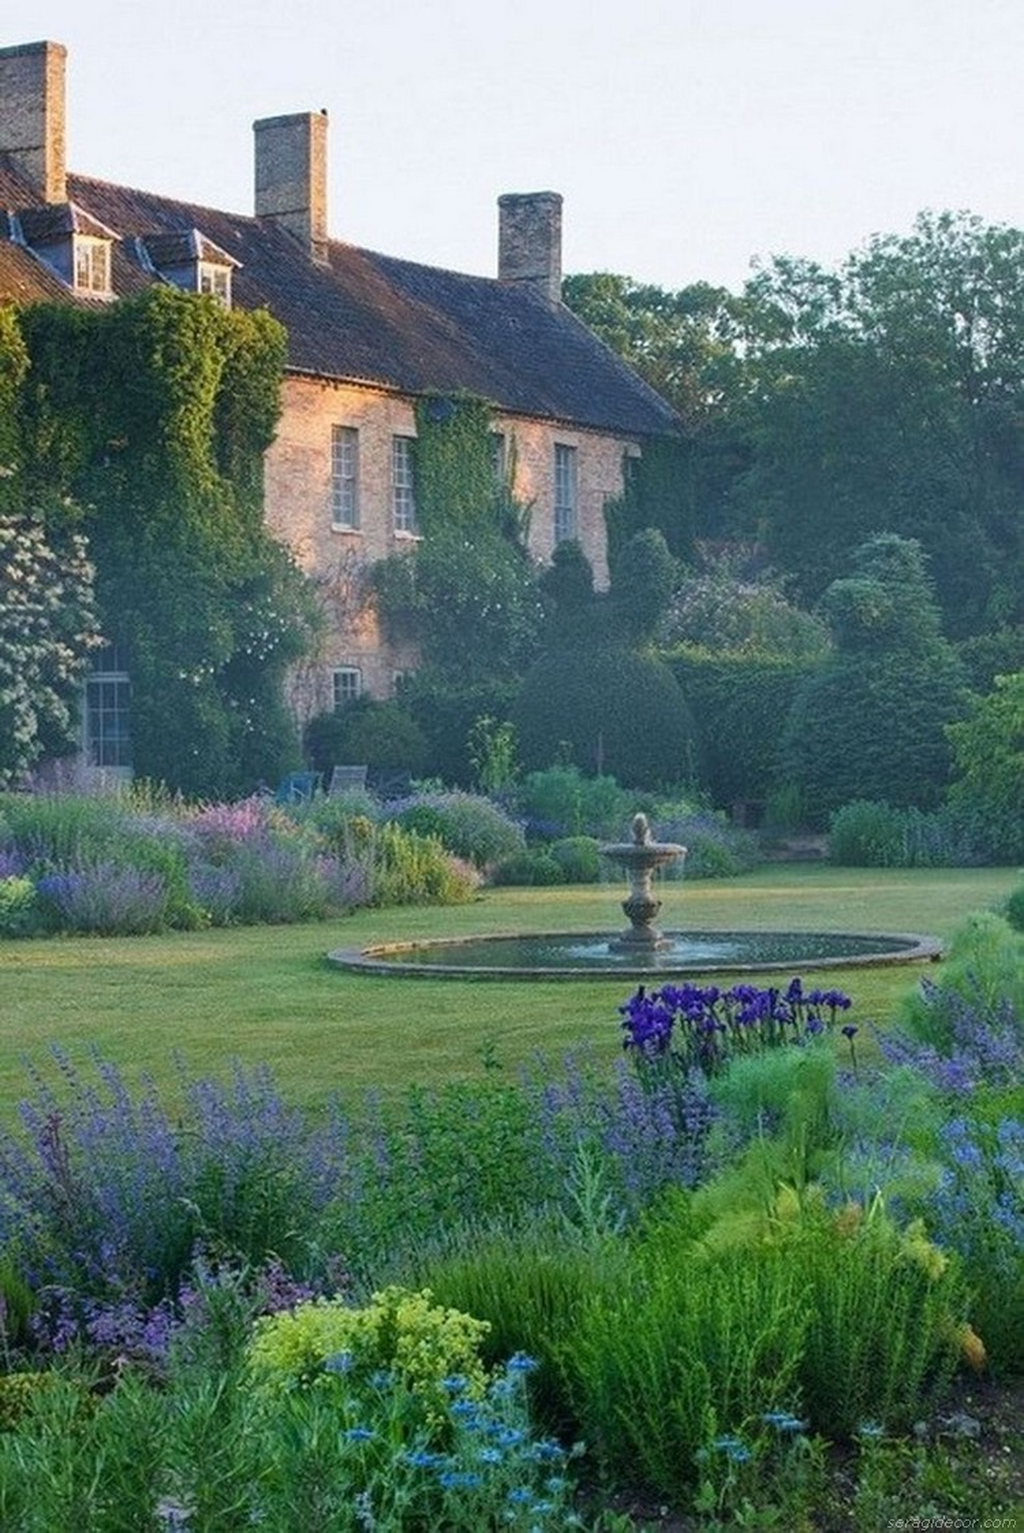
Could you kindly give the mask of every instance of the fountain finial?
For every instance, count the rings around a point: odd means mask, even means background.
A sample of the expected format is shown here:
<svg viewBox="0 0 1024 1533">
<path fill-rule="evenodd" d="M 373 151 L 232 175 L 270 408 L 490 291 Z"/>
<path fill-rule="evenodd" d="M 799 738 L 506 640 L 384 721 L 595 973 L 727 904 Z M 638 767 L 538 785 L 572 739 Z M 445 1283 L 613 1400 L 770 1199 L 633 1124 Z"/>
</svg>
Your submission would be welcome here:
<svg viewBox="0 0 1024 1533">
<path fill-rule="evenodd" d="M 639 811 L 632 820 L 632 830 L 634 843 L 639 846 L 646 845 L 651 842 L 651 832 L 647 815 Z"/>
</svg>

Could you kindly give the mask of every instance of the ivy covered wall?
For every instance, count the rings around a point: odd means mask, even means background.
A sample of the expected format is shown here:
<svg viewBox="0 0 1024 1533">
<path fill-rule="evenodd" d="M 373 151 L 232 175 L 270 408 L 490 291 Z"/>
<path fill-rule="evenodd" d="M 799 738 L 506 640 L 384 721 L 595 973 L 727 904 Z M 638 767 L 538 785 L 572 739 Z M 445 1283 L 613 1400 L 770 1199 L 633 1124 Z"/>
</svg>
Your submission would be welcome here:
<svg viewBox="0 0 1024 1533">
<path fill-rule="evenodd" d="M 246 792 L 261 778 L 272 780 L 298 760 L 298 746 L 281 696 L 284 671 L 302 652 L 316 624 L 315 606 L 290 557 L 264 530 L 261 459 L 274 434 L 285 355 L 285 331 L 268 313 L 227 311 L 214 301 L 162 287 L 100 310 L 41 304 L 22 312 L 19 322 L 30 364 L 21 387 L 21 444 L 29 488 L 72 494 L 83 504 L 104 635 L 124 650 L 132 682 L 131 721 L 134 771 L 191 794 Z"/>
</svg>

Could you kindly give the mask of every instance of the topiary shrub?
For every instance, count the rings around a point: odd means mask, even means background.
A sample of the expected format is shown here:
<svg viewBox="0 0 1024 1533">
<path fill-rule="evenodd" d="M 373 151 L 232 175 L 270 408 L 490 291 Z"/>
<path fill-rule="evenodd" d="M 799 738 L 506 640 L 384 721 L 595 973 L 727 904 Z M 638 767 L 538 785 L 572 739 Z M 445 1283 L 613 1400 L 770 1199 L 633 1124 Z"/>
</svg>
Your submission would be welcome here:
<svg viewBox="0 0 1024 1533">
<path fill-rule="evenodd" d="M 686 701 L 669 668 L 659 661 L 624 646 L 611 644 L 545 653 L 527 673 L 512 712 L 524 765 L 533 770 L 547 767 L 566 749 L 580 769 L 613 775 L 624 787 L 651 788 L 692 778 L 695 770 L 695 732 Z"/>
<path fill-rule="evenodd" d="M 834 656 L 798 687 L 783 733 L 780 754 L 781 778 L 798 784 L 810 824 L 823 827 L 834 810 L 857 799 L 883 800 L 897 807 L 936 808 L 946 787 L 952 758 L 945 728 L 962 713 L 963 672 L 952 648 L 939 634 L 938 615 L 920 546 L 914 541 L 883 533 L 863 544 L 853 555 L 851 577 L 831 583 L 822 604 L 837 641 Z"/>
</svg>

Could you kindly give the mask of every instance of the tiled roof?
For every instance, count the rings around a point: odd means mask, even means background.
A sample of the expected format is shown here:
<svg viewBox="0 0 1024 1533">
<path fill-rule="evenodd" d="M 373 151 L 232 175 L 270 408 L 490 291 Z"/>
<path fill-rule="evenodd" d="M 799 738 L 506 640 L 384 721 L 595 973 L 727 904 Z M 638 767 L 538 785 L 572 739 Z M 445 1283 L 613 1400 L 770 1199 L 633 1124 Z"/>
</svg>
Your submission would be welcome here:
<svg viewBox="0 0 1024 1533">
<path fill-rule="evenodd" d="M 554 308 L 520 288 L 492 279 L 465 275 L 389 257 L 337 241 L 329 242 L 327 265 L 316 266 L 291 236 L 266 219 L 235 215 L 79 176 L 68 176 L 68 193 L 74 203 L 122 237 L 114 248 L 113 283 L 117 294 L 133 293 L 154 279 L 139 260 L 135 241 L 194 233 L 240 263 L 232 278 L 233 302 L 244 308 L 267 306 L 288 330 L 290 369 L 334 379 L 376 384 L 405 393 L 468 391 L 509 412 L 639 436 L 677 430 L 680 422 L 669 406 L 563 306 Z M 25 184 L 5 168 L 0 155 L 0 207 L 24 209 Z M 0 296 L 20 296 L 8 288 L 5 266 L 0 265 Z M 11 254 L 0 223 L 0 261 Z"/>
<path fill-rule="evenodd" d="M 240 263 L 209 239 L 197 228 L 185 230 L 174 230 L 146 236 L 143 242 L 148 258 L 158 270 L 171 266 L 199 261 L 236 268 Z"/>
<path fill-rule="evenodd" d="M 67 287 L 52 271 L 22 246 L 0 236 L 0 303 L 11 302 L 21 305 L 35 302 L 59 300 L 68 296 Z M 0 220 L 0 234 L 3 234 L 3 224 Z"/>
<path fill-rule="evenodd" d="M 73 234 L 80 234 L 110 239 L 117 238 L 117 233 L 92 216 L 89 212 L 74 202 L 29 207 L 16 210 L 26 241 L 31 245 L 45 246 Z"/>
</svg>

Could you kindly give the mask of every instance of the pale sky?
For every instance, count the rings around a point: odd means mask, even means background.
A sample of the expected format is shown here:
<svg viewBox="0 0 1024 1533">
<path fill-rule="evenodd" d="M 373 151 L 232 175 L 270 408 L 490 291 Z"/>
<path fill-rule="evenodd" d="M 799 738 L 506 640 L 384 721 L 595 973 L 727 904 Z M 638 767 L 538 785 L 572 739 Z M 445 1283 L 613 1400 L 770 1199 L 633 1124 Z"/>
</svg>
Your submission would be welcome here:
<svg viewBox="0 0 1024 1533">
<path fill-rule="evenodd" d="M 875 233 L 906 232 L 919 210 L 968 209 L 987 221 L 1024 227 L 1024 0 L 596 0 L 177 0 L 0 0 L 0 46 L 49 38 L 68 46 L 68 166 L 78 172 L 243 213 L 252 212 L 252 120 L 325 107 L 330 115 L 329 227 L 333 237 L 430 264 L 492 276 L 495 267 L 498 194 L 550 189 L 564 194 L 564 270 L 615 271 L 675 289 L 698 279 L 739 289 L 754 257 L 783 253 L 834 263 Z"/>
</svg>

